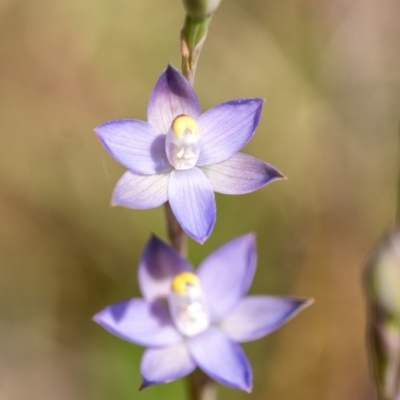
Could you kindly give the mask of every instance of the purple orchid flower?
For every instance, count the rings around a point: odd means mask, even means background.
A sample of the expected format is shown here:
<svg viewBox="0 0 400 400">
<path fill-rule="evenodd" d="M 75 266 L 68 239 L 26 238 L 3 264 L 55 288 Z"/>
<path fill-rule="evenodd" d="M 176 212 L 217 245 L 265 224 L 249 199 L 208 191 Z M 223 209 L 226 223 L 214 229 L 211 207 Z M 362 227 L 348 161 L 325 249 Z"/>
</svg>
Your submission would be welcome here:
<svg viewBox="0 0 400 400">
<path fill-rule="evenodd" d="M 255 235 L 249 234 L 235 239 L 226 244 L 206 258 L 196 271 L 173 248 L 154 236 L 149 241 L 145 248 L 139 265 L 138 276 L 140 288 L 144 298 L 135 298 L 117 303 L 107 307 L 94 316 L 94 320 L 110 332 L 123 339 L 147 347 L 141 360 L 142 388 L 157 384 L 166 383 L 185 376 L 198 367 L 215 380 L 225 385 L 250 392 L 252 387 L 252 372 L 248 359 L 238 343 L 251 341 L 263 337 L 278 328 L 300 311 L 312 303 L 312 299 L 268 296 L 245 296 L 252 282 L 256 267 Z"/>
<path fill-rule="evenodd" d="M 214 192 L 229 194 L 242 194 L 254 191 L 274 180 L 285 178 L 276 168 L 262 161 L 239 152 L 250 140 L 258 124 L 264 100 L 257 98 L 234 100 L 219 105 L 201 114 L 198 99 L 192 87 L 182 74 L 173 67 L 169 65 L 161 75 L 151 95 L 147 110 L 148 122 L 136 120 L 116 120 L 105 123 L 95 129 L 101 141 L 112 156 L 129 169 L 119 180 L 113 192 L 112 204 L 138 209 L 147 209 L 157 207 L 168 201 L 174 214 L 185 232 L 202 244 L 210 235 L 216 220 L 216 206 Z"/>
</svg>

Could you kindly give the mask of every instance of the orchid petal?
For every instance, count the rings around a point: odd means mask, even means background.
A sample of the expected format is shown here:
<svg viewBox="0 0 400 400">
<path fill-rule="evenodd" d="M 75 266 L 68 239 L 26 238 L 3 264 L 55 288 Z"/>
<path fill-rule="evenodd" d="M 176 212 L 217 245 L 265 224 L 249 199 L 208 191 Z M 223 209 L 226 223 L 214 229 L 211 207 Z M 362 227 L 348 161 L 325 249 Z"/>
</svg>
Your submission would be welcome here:
<svg viewBox="0 0 400 400">
<path fill-rule="evenodd" d="M 206 258 L 199 267 L 197 272 L 209 310 L 212 321 L 219 321 L 236 308 L 242 298 L 247 292 L 252 282 L 256 266 L 256 246 L 254 234 L 247 234 L 231 241 L 221 247 Z"/>
<path fill-rule="evenodd" d="M 105 123 L 96 128 L 95 131 L 104 146 L 114 158 L 133 172 L 144 174 L 153 174 L 167 171 L 172 168 L 168 161 L 165 149 L 165 136 L 160 133 L 151 125 L 146 122 L 135 120 L 113 120 Z"/>
<path fill-rule="evenodd" d="M 189 353 L 185 342 L 174 346 L 161 348 L 150 348 L 146 350 L 142 358 L 141 363 L 142 384 L 140 390 L 152 385 L 166 383 L 170 382 L 190 374 L 196 367 Z"/>
<path fill-rule="evenodd" d="M 309 299 L 305 299 L 286 297 L 264 296 L 250 296 L 241 300 L 239 304 L 232 313 L 227 316 L 220 324 L 220 328 L 230 336 L 234 340 L 238 342 L 246 342 L 258 339 L 268 334 L 277 329 L 313 302 Z"/>
<path fill-rule="evenodd" d="M 250 392 L 252 388 L 252 374 L 251 367 L 247 358 L 240 346 L 232 340 L 224 333 L 215 328 L 211 328 L 205 332 L 188 340 L 189 351 L 195 362 L 203 371 L 213 379 L 225 385 Z"/>
<path fill-rule="evenodd" d="M 203 167 L 201 169 L 211 183 L 215 192 L 226 194 L 243 194 L 255 191 L 273 181 L 279 179 L 284 179 L 284 177 L 277 169 L 272 166 L 251 156 L 242 153 L 238 153 L 224 162 Z"/>
<path fill-rule="evenodd" d="M 127 171 L 122 176 L 117 183 L 114 189 L 112 199 L 112 205 L 119 205 L 130 208 L 139 209 L 148 209 L 160 206 L 168 200 L 168 193 L 167 193 L 169 177 L 169 173 L 150 175 L 142 175 Z"/>
<path fill-rule="evenodd" d="M 200 106 L 196 95 L 191 85 L 181 73 L 170 64 L 161 75 L 154 88 L 149 101 L 147 114 L 149 123 L 158 129 L 162 133 L 166 134 L 170 128 L 174 119 L 180 115 L 187 115 L 196 119 L 200 114 Z"/>
<path fill-rule="evenodd" d="M 185 232 L 195 240 L 202 243 L 209 237 L 214 226 L 216 218 L 216 206 L 214 194 L 211 184 L 202 172 L 197 168 L 192 168 L 187 170 L 172 170 L 170 178 L 168 192 L 168 196 L 172 211 Z"/>
<path fill-rule="evenodd" d="M 166 346 L 182 342 L 182 336 L 176 329 L 170 317 L 169 310 L 156 302 L 150 303 L 143 299 L 135 298 L 108 306 L 93 317 L 93 320 L 110 332 L 123 339 L 144 346 Z"/>
<path fill-rule="evenodd" d="M 153 235 L 146 245 L 141 257 L 139 265 L 138 274 L 139 285 L 143 296 L 146 300 L 166 299 L 170 292 L 172 279 L 181 272 L 194 272 L 189 263 L 183 259 L 177 251 L 157 237 Z"/>
<path fill-rule="evenodd" d="M 202 166 L 223 162 L 233 156 L 245 146 L 251 138 L 259 122 L 264 101 L 263 99 L 255 98 L 251 99 L 234 100 L 224 103 L 210 109 L 201 115 L 198 119 L 199 130 L 201 139 L 201 150 L 197 165 Z"/>
</svg>

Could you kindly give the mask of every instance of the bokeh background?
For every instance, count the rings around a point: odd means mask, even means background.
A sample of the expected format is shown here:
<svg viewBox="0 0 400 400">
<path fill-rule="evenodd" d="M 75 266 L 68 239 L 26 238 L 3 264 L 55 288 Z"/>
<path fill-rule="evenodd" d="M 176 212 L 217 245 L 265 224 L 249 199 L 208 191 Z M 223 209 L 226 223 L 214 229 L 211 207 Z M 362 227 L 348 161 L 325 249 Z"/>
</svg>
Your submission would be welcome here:
<svg viewBox="0 0 400 400">
<path fill-rule="evenodd" d="M 370 248 L 391 223 L 395 212 L 400 108 L 400 3 L 396 0 L 224 0 L 213 21 L 199 64 L 195 85 L 203 110 L 232 98 L 260 96 L 267 98 L 259 129 L 245 151 L 275 165 L 290 178 L 245 196 L 217 196 L 218 218 L 214 233 L 204 246 L 189 242 L 190 258 L 196 264 L 227 240 L 249 231 L 257 232 L 259 253 L 258 271 L 251 292 L 315 297 L 315 304 L 271 336 L 244 346 L 254 368 L 254 389 L 251 395 L 219 386 L 219 399 L 328 400 L 375 400 L 365 349 L 365 307 L 360 278 Z M 124 169 L 104 151 L 92 129 L 106 120 L 121 118 L 146 118 L 147 100 L 158 77 L 169 61 L 179 67 L 179 32 L 185 15 L 180 0 L 0 0 L 0 400 L 68 400 L 185 399 L 184 380 L 138 392 L 141 348 L 118 339 L 91 322 L 91 315 L 112 302 L 138 295 L 136 272 L 138 257 L 151 231 L 165 238 L 164 209 L 140 211 L 109 207 L 111 190 Z"/>
</svg>

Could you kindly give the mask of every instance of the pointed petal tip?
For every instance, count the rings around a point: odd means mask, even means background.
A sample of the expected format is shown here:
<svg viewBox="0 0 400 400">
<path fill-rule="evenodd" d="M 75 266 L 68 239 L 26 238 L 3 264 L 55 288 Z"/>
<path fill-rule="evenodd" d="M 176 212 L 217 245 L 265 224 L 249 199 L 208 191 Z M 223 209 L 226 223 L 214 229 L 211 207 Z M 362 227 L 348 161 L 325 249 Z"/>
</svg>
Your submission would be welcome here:
<svg viewBox="0 0 400 400">
<path fill-rule="evenodd" d="M 102 322 L 102 315 L 105 309 L 103 309 L 101 310 L 92 316 L 91 321 L 92 321 L 101 326 L 104 327 L 103 323 Z"/>
<path fill-rule="evenodd" d="M 143 378 L 142 377 L 142 381 L 141 385 L 140 385 L 138 390 L 141 391 L 152 385 L 152 383 L 147 381 Z"/>
<path fill-rule="evenodd" d="M 114 120 L 110 120 L 103 123 L 99 125 L 92 129 L 98 135 L 100 139 L 102 139 L 103 129 L 105 127 L 111 124 L 115 123 L 119 121 L 124 121 L 121 119 L 118 119 Z"/>
<path fill-rule="evenodd" d="M 98 136 L 102 136 L 101 135 L 103 131 L 102 129 L 108 125 L 114 123 L 118 121 L 122 121 L 121 119 L 118 119 L 114 120 L 110 120 L 103 123 L 99 125 L 92 129 Z"/>
<path fill-rule="evenodd" d="M 156 384 L 157 383 L 155 383 L 148 381 L 144 378 L 142 378 L 142 382 L 138 390 L 141 391 L 147 388 Z"/>
<path fill-rule="evenodd" d="M 240 243 L 242 243 L 247 246 L 246 247 L 247 249 L 251 249 L 252 251 L 256 253 L 257 242 L 256 238 L 256 234 L 253 232 L 249 232 L 233 239 L 232 240 L 239 244 Z"/>
<path fill-rule="evenodd" d="M 300 313 L 302 311 L 310 306 L 314 303 L 314 298 L 297 298 L 298 304 L 298 306 L 294 309 L 290 315 L 290 319 L 294 317 Z"/>
<path fill-rule="evenodd" d="M 198 243 L 202 245 L 207 241 L 211 234 L 215 224 L 215 220 L 213 225 L 212 225 L 207 233 L 203 235 L 200 235 L 194 234 L 190 232 L 186 232 L 188 235 L 190 237 Z"/>
<path fill-rule="evenodd" d="M 269 168 L 268 173 L 270 177 L 270 181 L 269 182 L 277 180 L 288 180 L 288 178 L 281 172 L 276 168 L 270 165 L 267 166 L 272 167 L 272 169 L 270 169 Z"/>
<path fill-rule="evenodd" d="M 211 235 L 203 236 L 199 236 L 190 232 L 186 231 L 184 232 L 193 240 L 201 245 L 205 245 L 204 244 L 209 237 Z"/>
<path fill-rule="evenodd" d="M 264 98 L 254 98 L 257 100 L 262 104 L 260 105 L 264 105 L 264 104 L 266 101 L 266 99 Z"/>
<path fill-rule="evenodd" d="M 166 75 L 167 80 L 171 79 L 174 75 L 177 76 L 183 76 L 181 72 L 170 63 L 169 62 L 166 68 L 163 73 L 164 74 Z M 185 79 L 186 81 L 186 78 Z"/>
<path fill-rule="evenodd" d="M 102 321 L 101 315 L 100 315 L 102 311 L 101 311 L 92 316 L 91 321 L 97 324 L 107 330 L 107 328 Z"/>
<path fill-rule="evenodd" d="M 235 389 L 241 390 L 245 392 L 250 394 L 252 392 L 253 386 L 252 376 L 252 372 L 250 370 L 250 376 L 247 377 L 247 381 L 240 384 L 234 384 L 232 383 L 227 385 Z"/>
<path fill-rule="evenodd" d="M 145 248 L 146 250 L 149 249 L 153 252 L 155 248 L 167 246 L 168 247 L 170 247 L 167 243 L 154 233 L 151 233 L 150 237 L 146 243 Z"/>
<path fill-rule="evenodd" d="M 169 62 L 167 65 L 167 66 L 165 70 L 171 70 L 180 72 L 176 69 L 178 68 L 176 68 Z"/>
<path fill-rule="evenodd" d="M 199 244 L 203 245 L 208 239 L 210 237 L 215 225 L 216 219 L 215 217 L 213 224 L 212 222 L 212 225 L 210 225 L 208 230 L 206 234 L 198 237 L 196 238 L 192 236 L 194 240 L 196 240 Z"/>
<path fill-rule="evenodd" d="M 257 240 L 256 233 L 252 232 L 248 233 L 245 235 L 247 236 L 249 241 L 254 249 L 255 252 L 257 248 Z"/>
<path fill-rule="evenodd" d="M 277 179 L 286 180 L 288 179 L 286 175 L 284 175 L 281 171 L 274 167 L 273 167 L 275 171 L 271 174 L 272 176 L 272 178 Z M 270 174 L 272 172 L 271 170 Z"/>
<path fill-rule="evenodd" d="M 155 240 L 153 241 L 159 240 L 157 241 L 162 241 L 162 239 L 157 236 L 158 235 L 153 232 L 151 232 L 150 235 L 149 242 Z"/>
<path fill-rule="evenodd" d="M 256 244 L 257 246 L 256 238 L 256 234 L 253 232 L 249 232 L 233 239 L 232 240 L 232 241 L 236 241 L 245 242 L 250 246 L 252 247 L 255 252 L 256 250 Z"/>
<path fill-rule="evenodd" d="M 233 389 L 240 390 L 250 394 L 251 393 L 253 388 L 253 384 L 252 382 L 248 382 L 241 384 L 239 384 L 231 382 L 230 383 L 226 382 L 219 382 Z"/>
<path fill-rule="evenodd" d="M 249 241 L 251 241 L 255 242 L 256 240 L 256 233 L 254 232 L 249 232 L 241 236 L 244 238 L 248 238 Z"/>
<path fill-rule="evenodd" d="M 109 122 L 106 122 L 97 126 L 94 128 L 93 129 L 93 130 L 96 134 L 98 136 L 101 138 L 101 129 L 110 122 L 112 121 L 107 121 Z"/>
<path fill-rule="evenodd" d="M 305 298 L 307 299 L 303 299 L 302 309 L 303 309 L 312 305 L 313 303 L 314 305 L 315 299 L 313 298 Z"/>
<path fill-rule="evenodd" d="M 250 394 L 252 392 L 253 386 L 251 382 L 249 385 L 249 386 L 243 389 L 244 391 Z"/>
<path fill-rule="evenodd" d="M 101 314 L 103 310 L 101 311 L 100 311 L 94 315 L 92 316 L 91 321 L 92 321 L 97 324 L 106 329 L 102 322 Z"/>
<path fill-rule="evenodd" d="M 258 108 L 256 112 L 256 121 L 257 121 L 256 125 L 258 126 L 259 120 L 260 120 L 262 111 L 266 100 L 263 98 L 256 98 L 259 104 Z"/>
</svg>

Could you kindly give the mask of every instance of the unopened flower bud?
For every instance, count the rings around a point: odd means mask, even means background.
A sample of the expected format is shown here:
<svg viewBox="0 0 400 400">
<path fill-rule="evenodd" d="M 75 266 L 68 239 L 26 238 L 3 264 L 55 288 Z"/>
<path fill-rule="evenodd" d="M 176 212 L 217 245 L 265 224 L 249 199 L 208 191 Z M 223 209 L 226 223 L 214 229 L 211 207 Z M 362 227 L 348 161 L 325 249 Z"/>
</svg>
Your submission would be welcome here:
<svg viewBox="0 0 400 400">
<path fill-rule="evenodd" d="M 215 12 L 219 5 L 221 0 L 182 0 L 186 11 L 189 16 L 198 19 L 205 18 Z"/>
<path fill-rule="evenodd" d="M 375 375 L 375 379 L 379 398 L 386 400 L 398 399 L 400 395 L 400 231 L 396 229 L 389 232 L 382 240 L 366 268 L 365 279 L 368 313 L 369 311 L 369 331 L 371 360 Z"/>
</svg>

